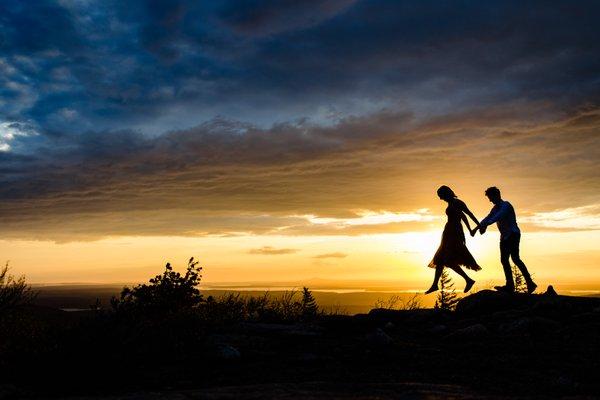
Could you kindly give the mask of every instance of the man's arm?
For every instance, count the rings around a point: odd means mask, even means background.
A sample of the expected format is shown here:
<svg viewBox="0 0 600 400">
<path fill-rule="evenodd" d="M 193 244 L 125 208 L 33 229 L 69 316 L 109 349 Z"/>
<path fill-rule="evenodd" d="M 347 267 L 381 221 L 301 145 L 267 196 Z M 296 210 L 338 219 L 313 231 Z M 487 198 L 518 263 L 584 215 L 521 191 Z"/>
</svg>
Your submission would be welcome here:
<svg viewBox="0 0 600 400">
<path fill-rule="evenodd" d="M 496 210 L 496 207 L 493 208 L 489 215 L 479 222 L 482 227 L 485 227 L 492 224 L 496 222 L 507 214 L 509 210 L 509 205 L 505 202 L 503 202 L 501 206 Z"/>
<path fill-rule="evenodd" d="M 487 216 L 479 222 L 479 224 L 478 228 L 480 232 L 481 236 L 482 235 L 486 232 L 487 227 L 489 224 L 488 222 L 496 212 L 494 207 L 488 215 L 489 216 Z"/>
</svg>

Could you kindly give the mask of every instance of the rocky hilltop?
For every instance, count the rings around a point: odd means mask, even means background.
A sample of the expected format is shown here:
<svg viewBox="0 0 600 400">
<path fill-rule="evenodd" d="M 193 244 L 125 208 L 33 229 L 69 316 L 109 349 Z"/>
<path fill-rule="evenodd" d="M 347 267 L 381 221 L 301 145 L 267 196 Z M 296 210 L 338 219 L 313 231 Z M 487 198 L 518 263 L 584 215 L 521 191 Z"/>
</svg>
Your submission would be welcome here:
<svg viewBox="0 0 600 400">
<path fill-rule="evenodd" d="M 145 347 L 144 339 L 154 333 L 151 327 L 133 336 L 125 331 L 111 332 L 104 324 L 93 343 L 110 334 L 130 341 L 116 350 L 108 347 L 82 351 L 80 347 L 55 349 L 49 354 L 36 354 L 35 362 L 13 363 L 0 388 L 0 398 L 38 398 L 48 396 L 88 399 L 179 398 L 210 399 L 393 399 L 429 399 L 596 398 L 600 393 L 600 298 L 560 296 L 551 290 L 541 295 L 508 294 L 485 290 L 462 298 L 453 313 L 429 309 L 407 310 L 374 309 L 367 314 L 322 316 L 309 322 L 277 323 L 250 321 L 220 324 L 196 332 L 180 322 L 161 341 L 180 340 L 176 346 L 161 354 L 161 346 Z"/>
</svg>

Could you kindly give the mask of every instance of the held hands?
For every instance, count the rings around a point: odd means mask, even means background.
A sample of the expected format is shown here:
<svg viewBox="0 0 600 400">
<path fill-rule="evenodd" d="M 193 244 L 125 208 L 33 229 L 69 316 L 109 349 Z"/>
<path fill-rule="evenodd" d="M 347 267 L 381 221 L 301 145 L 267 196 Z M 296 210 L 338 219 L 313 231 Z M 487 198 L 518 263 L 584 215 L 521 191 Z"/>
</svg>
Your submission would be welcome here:
<svg viewBox="0 0 600 400">
<path fill-rule="evenodd" d="M 477 232 L 477 230 L 479 230 L 481 235 L 483 235 L 486 231 L 487 227 L 485 226 L 478 225 L 471 230 L 469 228 L 469 231 L 472 237 L 474 237 Z"/>
</svg>

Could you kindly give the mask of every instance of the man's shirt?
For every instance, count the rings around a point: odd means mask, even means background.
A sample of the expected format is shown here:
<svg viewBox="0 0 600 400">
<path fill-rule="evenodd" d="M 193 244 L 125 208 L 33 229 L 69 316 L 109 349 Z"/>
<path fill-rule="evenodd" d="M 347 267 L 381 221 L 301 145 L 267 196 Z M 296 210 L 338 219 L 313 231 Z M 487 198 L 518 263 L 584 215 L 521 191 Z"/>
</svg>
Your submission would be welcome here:
<svg viewBox="0 0 600 400">
<path fill-rule="evenodd" d="M 520 233 L 520 230 L 517 224 L 515 211 L 512 205 L 507 201 L 502 201 L 493 207 L 489 215 L 480 222 L 480 226 L 487 226 L 496 223 L 501 235 L 501 241 L 506 239 L 513 233 Z"/>
</svg>

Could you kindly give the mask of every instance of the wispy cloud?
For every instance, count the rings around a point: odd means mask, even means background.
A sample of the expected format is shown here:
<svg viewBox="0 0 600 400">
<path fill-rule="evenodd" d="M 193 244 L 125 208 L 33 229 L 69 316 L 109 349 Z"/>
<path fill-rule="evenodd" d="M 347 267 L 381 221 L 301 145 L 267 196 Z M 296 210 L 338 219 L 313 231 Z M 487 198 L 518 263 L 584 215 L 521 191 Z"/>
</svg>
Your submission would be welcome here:
<svg viewBox="0 0 600 400">
<path fill-rule="evenodd" d="M 537 212 L 530 216 L 522 218 L 523 222 L 531 223 L 543 228 L 565 229 L 574 230 L 600 230 L 600 204 L 544 212 Z"/>
<path fill-rule="evenodd" d="M 391 212 L 387 211 L 377 212 L 366 210 L 355 211 L 357 217 L 347 218 L 335 218 L 319 217 L 312 215 L 304 216 L 311 224 L 322 225 L 329 225 L 340 228 L 351 226 L 370 225 L 380 225 L 404 222 L 426 222 L 435 220 L 437 217 L 430 214 L 429 209 L 422 209 L 415 212 L 405 213 Z"/>
<path fill-rule="evenodd" d="M 313 258 L 318 259 L 338 258 L 346 258 L 348 255 L 346 253 L 338 252 L 335 252 L 331 253 L 326 253 L 313 256 Z"/>
<path fill-rule="evenodd" d="M 250 254 L 261 255 L 282 255 L 291 254 L 295 253 L 299 251 L 298 249 L 284 248 L 274 248 L 270 246 L 264 246 L 260 248 L 251 249 L 247 252 Z"/>
</svg>

